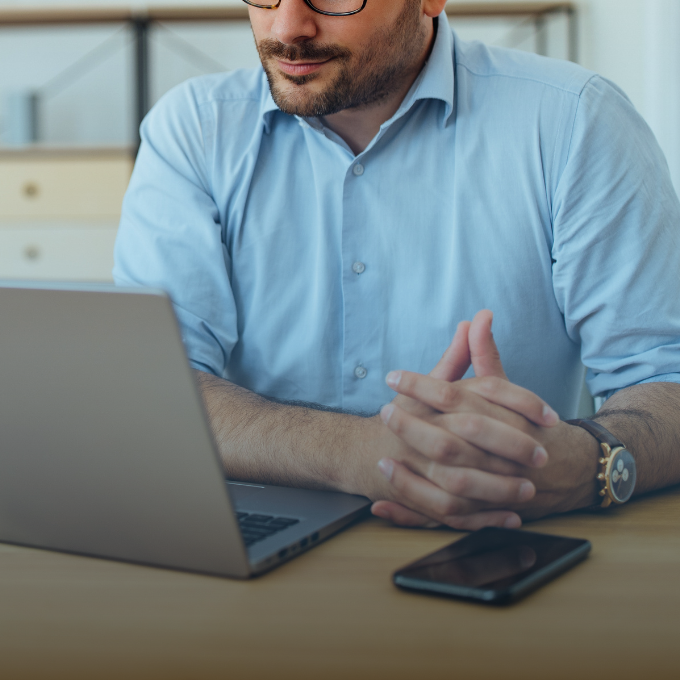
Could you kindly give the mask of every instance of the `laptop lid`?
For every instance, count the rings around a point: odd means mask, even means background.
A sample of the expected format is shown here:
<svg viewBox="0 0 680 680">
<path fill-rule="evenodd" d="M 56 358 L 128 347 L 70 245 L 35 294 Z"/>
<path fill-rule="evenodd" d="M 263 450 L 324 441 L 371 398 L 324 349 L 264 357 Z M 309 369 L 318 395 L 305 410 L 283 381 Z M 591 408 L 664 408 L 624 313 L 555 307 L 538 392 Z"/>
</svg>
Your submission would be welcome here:
<svg viewBox="0 0 680 680">
<path fill-rule="evenodd" d="M 171 303 L 163 292 L 133 289 L 27 286 L 4 285 L 0 288 L 0 541 L 22 544 L 233 577 L 248 577 L 249 565 L 195 381 L 185 355 Z"/>
</svg>

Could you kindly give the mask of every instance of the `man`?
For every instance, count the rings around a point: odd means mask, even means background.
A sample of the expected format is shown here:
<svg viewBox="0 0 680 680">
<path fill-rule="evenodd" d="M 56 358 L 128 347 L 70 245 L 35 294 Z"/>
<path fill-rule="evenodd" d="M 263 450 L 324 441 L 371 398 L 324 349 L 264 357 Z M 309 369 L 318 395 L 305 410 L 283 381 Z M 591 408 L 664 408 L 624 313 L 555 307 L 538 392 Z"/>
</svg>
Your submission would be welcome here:
<svg viewBox="0 0 680 680">
<path fill-rule="evenodd" d="M 618 88 L 575 65 L 457 40 L 442 13 L 446 0 L 281 0 L 277 5 L 248 8 L 263 69 L 197 78 L 173 90 L 152 110 L 142 127 L 142 144 L 123 210 L 114 274 L 118 284 L 161 286 L 171 294 L 229 478 L 339 490 L 370 496 L 375 514 L 401 524 L 473 529 L 488 525 L 518 527 L 523 519 L 589 506 L 601 501 L 599 440 L 583 427 L 558 420 L 574 416 L 585 363 L 591 393 L 609 398 L 595 419 L 633 454 L 637 468 L 636 494 L 680 482 L 680 298 L 675 291 L 680 271 L 680 210 L 662 155 L 647 127 Z"/>
</svg>

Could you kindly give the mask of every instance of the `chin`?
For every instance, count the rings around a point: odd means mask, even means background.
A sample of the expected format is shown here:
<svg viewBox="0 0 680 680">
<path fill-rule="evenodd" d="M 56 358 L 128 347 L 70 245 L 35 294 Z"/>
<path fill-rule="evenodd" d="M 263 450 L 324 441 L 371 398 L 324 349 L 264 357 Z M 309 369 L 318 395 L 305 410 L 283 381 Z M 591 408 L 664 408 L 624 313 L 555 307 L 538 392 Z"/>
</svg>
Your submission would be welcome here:
<svg viewBox="0 0 680 680">
<path fill-rule="evenodd" d="M 328 115 L 336 112 L 339 108 L 334 97 L 334 93 L 337 88 L 338 77 L 328 74 L 313 73 L 301 76 L 294 76 L 280 72 L 272 68 L 267 63 L 265 70 L 273 100 L 284 113 L 306 117 L 316 117 Z M 334 102 L 330 107 L 329 102 Z"/>
<path fill-rule="evenodd" d="M 281 111 L 290 115 L 297 115 L 303 117 L 314 117 L 319 115 L 318 109 L 315 105 L 314 98 L 311 98 L 291 95 L 282 97 L 273 95 L 273 99 Z"/>
<path fill-rule="evenodd" d="M 307 83 L 294 84 L 286 81 L 278 83 L 276 87 L 272 89 L 272 97 L 277 105 L 284 113 L 306 117 L 310 117 L 317 116 L 319 107 L 318 102 L 320 97 L 323 98 L 323 92 L 314 91 L 307 87 Z"/>
</svg>

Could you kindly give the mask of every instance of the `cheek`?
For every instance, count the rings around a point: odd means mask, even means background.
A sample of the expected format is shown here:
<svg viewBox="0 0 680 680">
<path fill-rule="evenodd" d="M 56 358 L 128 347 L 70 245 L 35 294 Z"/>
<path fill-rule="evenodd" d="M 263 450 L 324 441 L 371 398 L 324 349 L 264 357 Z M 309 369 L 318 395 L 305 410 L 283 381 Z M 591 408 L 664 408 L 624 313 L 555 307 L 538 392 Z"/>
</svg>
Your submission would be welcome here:
<svg viewBox="0 0 680 680">
<path fill-rule="evenodd" d="M 275 11 L 269 10 L 262 10 L 258 11 L 253 8 L 249 8 L 250 20 L 251 27 L 256 43 L 258 43 L 262 40 L 271 36 L 271 28 L 275 17 L 269 15 L 273 15 Z"/>
</svg>

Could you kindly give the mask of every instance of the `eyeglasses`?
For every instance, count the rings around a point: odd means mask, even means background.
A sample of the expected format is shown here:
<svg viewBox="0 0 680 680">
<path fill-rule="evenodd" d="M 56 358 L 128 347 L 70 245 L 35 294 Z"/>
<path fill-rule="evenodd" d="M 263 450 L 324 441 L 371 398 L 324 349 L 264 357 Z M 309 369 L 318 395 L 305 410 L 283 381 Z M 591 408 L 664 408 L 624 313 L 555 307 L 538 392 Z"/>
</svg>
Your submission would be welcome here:
<svg viewBox="0 0 680 680">
<path fill-rule="evenodd" d="M 368 0 L 305 0 L 303 1 L 314 11 L 323 15 L 332 16 L 346 16 L 355 14 L 363 10 Z M 247 4 L 256 8 L 269 9 L 275 9 L 280 6 L 281 0 L 274 4 L 261 4 L 248 0 L 242 0 Z"/>
</svg>

